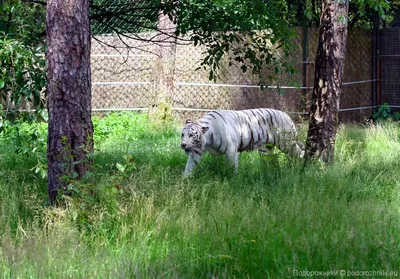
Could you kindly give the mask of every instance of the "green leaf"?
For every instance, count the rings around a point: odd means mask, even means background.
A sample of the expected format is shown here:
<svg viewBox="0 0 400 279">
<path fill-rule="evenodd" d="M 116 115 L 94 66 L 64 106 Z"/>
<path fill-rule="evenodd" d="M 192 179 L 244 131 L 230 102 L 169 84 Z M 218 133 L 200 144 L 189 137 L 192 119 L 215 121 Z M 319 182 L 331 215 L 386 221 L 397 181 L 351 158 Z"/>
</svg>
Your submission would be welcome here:
<svg viewBox="0 0 400 279">
<path fill-rule="evenodd" d="M 213 81 L 214 75 L 213 71 L 210 71 L 209 74 L 209 78 L 210 82 L 212 79 Z"/>
<path fill-rule="evenodd" d="M 119 163 L 116 163 L 116 168 L 122 173 L 124 173 L 125 169 L 125 167 Z"/>
<path fill-rule="evenodd" d="M 77 172 L 72 172 L 71 174 L 71 178 L 74 179 L 75 179 L 79 176 Z"/>
<path fill-rule="evenodd" d="M 118 194 L 119 192 L 117 188 L 111 188 L 112 195 L 113 194 Z"/>
<path fill-rule="evenodd" d="M 47 177 L 47 170 L 43 168 L 40 169 L 40 174 L 43 179 Z"/>
</svg>

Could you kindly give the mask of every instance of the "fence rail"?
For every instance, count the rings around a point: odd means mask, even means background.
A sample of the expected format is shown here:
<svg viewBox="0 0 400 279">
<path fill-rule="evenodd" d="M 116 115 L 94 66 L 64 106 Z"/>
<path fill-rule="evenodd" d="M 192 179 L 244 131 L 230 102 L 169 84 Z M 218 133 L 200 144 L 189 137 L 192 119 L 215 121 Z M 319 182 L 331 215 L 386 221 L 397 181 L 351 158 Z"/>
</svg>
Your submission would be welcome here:
<svg viewBox="0 0 400 279">
<path fill-rule="evenodd" d="M 314 78 L 314 60 L 317 47 L 318 35 L 317 29 L 310 28 L 307 32 L 302 32 L 299 27 L 294 43 L 298 46 L 298 50 L 292 54 L 291 58 L 297 70 L 293 78 L 296 85 L 283 84 L 285 80 L 289 80 L 289 76 L 281 76 L 281 86 L 269 85 L 262 91 L 250 74 L 244 73 L 237 67 L 229 66 L 226 60 L 221 62 L 219 74 L 219 79 L 216 83 L 208 81 L 208 72 L 202 69 L 197 71 L 202 54 L 205 49 L 188 45 L 176 45 L 173 83 L 173 92 L 170 98 L 174 110 L 178 116 L 190 113 L 195 115 L 214 109 L 242 109 L 260 107 L 271 107 L 300 114 L 307 114 Z M 156 45 L 133 40 L 126 43 L 135 47 L 128 51 L 120 52 L 124 46 L 118 39 L 112 36 L 97 36 L 92 43 L 92 101 L 93 111 L 106 111 L 136 110 L 145 111 L 151 105 L 155 94 L 154 89 L 154 66 L 157 61 L 156 50 Z M 372 104 L 372 87 L 376 79 L 372 79 L 372 33 L 364 30 L 354 30 L 349 32 L 344 77 L 341 100 L 340 116 L 343 121 L 356 121 L 371 115 L 374 108 Z M 303 57 L 303 53 L 307 53 L 307 57 Z"/>
</svg>

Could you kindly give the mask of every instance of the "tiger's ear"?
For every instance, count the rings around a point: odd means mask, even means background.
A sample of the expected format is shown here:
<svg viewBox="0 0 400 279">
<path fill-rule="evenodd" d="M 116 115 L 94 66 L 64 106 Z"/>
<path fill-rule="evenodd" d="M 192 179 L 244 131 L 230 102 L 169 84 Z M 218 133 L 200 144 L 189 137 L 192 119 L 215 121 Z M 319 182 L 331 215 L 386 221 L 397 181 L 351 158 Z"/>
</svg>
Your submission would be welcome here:
<svg viewBox="0 0 400 279">
<path fill-rule="evenodd" d="M 185 123 L 185 124 L 189 124 L 194 123 L 189 119 L 187 119 Z"/>
<path fill-rule="evenodd" d="M 209 127 L 202 127 L 202 132 L 203 134 L 207 132 L 209 129 Z"/>
</svg>

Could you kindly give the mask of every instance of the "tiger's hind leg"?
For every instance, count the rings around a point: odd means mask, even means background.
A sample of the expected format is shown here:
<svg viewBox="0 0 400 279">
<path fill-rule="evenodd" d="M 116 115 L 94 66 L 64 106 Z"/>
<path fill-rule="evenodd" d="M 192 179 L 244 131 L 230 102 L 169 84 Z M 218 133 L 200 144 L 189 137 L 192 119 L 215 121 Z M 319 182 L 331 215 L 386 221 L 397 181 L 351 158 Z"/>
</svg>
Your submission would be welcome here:
<svg viewBox="0 0 400 279">
<path fill-rule="evenodd" d="M 301 143 L 296 141 L 294 138 L 282 138 L 279 145 L 279 149 L 286 154 L 291 156 L 292 157 L 304 158 L 305 151 L 304 147 Z"/>
<path fill-rule="evenodd" d="M 275 146 L 272 144 L 268 143 L 258 149 L 258 153 L 261 155 L 266 156 L 273 154 L 274 148 Z"/>
<path fill-rule="evenodd" d="M 293 139 L 287 142 L 286 142 L 284 150 L 285 153 L 290 155 L 293 157 L 303 158 L 305 153 L 305 149 L 303 145 L 295 139 Z"/>
</svg>

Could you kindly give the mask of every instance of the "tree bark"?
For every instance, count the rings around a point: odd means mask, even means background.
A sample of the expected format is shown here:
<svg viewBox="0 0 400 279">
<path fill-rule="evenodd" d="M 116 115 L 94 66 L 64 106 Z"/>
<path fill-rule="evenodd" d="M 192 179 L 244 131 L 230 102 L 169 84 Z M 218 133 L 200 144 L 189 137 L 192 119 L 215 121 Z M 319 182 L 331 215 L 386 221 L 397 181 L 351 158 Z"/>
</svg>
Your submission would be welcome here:
<svg viewBox="0 0 400 279">
<path fill-rule="evenodd" d="M 348 12 L 348 0 L 324 0 L 322 4 L 322 13 L 320 22 L 318 50 L 316 55 L 315 74 L 314 88 L 312 94 L 312 103 L 310 111 L 310 117 L 308 134 L 306 144 L 306 152 L 307 158 L 318 158 L 327 163 L 332 162 L 334 158 L 335 139 L 338 121 L 338 115 L 346 48 Z"/>
<path fill-rule="evenodd" d="M 48 159 L 48 190 L 50 202 L 53 206 L 57 199 L 58 189 L 65 189 L 66 185 L 65 176 L 82 177 L 90 166 L 87 156 L 93 149 L 93 126 L 91 120 L 91 83 L 90 50 L 91 45 L 90 36 L 89 9 L 89 0 L 47 0 L 46 26 L 47 30 L 48 100 L 48 111 L 49 115 L 47 161 Z"/>
</svg>

